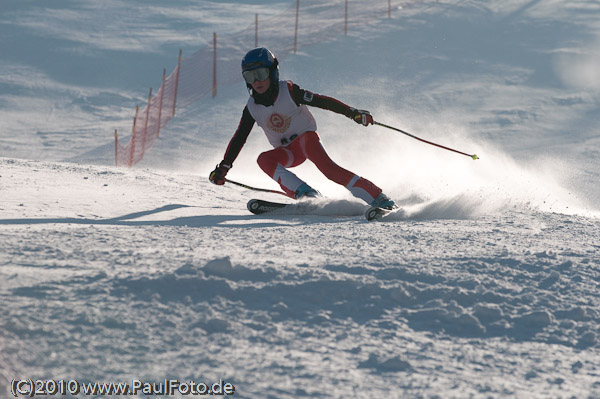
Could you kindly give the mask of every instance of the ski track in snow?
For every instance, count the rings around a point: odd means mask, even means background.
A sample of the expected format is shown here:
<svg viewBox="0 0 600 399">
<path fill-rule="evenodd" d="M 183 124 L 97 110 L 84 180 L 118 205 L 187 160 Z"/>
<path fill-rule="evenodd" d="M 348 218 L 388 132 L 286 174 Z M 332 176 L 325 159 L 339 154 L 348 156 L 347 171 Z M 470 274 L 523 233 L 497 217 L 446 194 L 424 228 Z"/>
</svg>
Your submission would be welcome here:
<svg viewBox="0 0 600 399">
<path fill-rule="evenodd" d="M 16 160 L 1 158 L 4 199 L 0 227 L 2 298 L 8 305 L 2 315 L 3 379 L 30 372 L 40 378 L 125 381 L 135 379 L 159 381 L 167 377 L 213 381 L 222 378 L 236 386 L 236 396 L 294 398 L 328 392 L 337 397 L 367 397 L 403 393 L 403 397 L 418 397 L 426 393 L 445 392 L 444 397 L 496 396 L 501 397 L 570 397 L 598 393 L 599 266 L 600 223 L 594 218 L 513 208 L 474 218 L 440 219 L 434 216 L 379 223 L 365 222 L 358 203 L 346 202 L 348 216 L 252 216 L 243 209 L 249 193 L 235 188 L 213 186 L 201 177 L 148 170 L 131 171 L 104 167 Z M 22 196 L 24 186 L 38 191 L 36 195 Z"/>
<path fill-rule="evenodd" d="M 333 159 L 378 183 L 402 208 L 381 222 L 365 222 L 365 207 L 308 166 L 296 169 L 330 199 L 313 201 L 304 215 L 250 215 L 245 206 L 249 198 L 282 199 L 227 186 L 213 186 L 206 180 L 233 133 L 247 95 L 243 86 L 219 87 L 219 97 L 202 100 L 179 113 L 136 169 L 114 169 L 112 131 L 130 126 L 135 101 L 145 102 L 144 85 L 155 84 L 162 67 L 173 67 L 179 46 L 189 54 L 223 22 L 233 29 L 290 7 L 290 2 L 189 2 L 176 10 L 139 1 L 83 2 L 58 1 L 42 5 L 9 0 L 0 20 L 4 53 L 0 83 L 0 397 L 7 397 L 12 378 L 77 379 L 83 382 L 160 382 L 167 378 L 212 382 L 222 379 L 235 385 L 235 398 L 305 398 L 600 398 L 600 275 L 599 152 L 598 14 L 597 1 L 530 0 L 411 2 L 380 23 L 350 30 L 349 36 L 303 49 L 283 62 L 281 74 L 305 87 L 370 110 L 380 120 L 436 142 L 477 153 L 482 159 L 471 161 L 375 127 L 366 130 L 334 114 L 315 110 L 322 139 Z M 256 155 L 267 148 L 260 132 L 253 132 L 230 175 L 259 187 L 270 183 L 256 165 Z"/>
</svg>

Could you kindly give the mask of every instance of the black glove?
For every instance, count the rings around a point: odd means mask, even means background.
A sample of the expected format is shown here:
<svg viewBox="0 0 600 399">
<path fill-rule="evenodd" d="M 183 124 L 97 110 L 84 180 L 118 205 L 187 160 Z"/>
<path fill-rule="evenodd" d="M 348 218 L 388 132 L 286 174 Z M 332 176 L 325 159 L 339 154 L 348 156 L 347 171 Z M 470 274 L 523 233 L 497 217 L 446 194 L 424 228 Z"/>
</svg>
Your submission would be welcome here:
<svg viewBox="0 0 600 399">
<path fill-rule="evenodd" d="M 226 177 L 228 171 L 231 167 L 232 165 L 227 164 L 223 161 L 222 160 L 220 164 L 216 166 L 215 170 L 212 171 L 209 176 L 209 180 L 214 184 L 219 185 L 223 185 L 225 182 L 225 175 Z"/>
<path fill-rule="evenodd" d="M 363 110 L 359 110 L 351 107 L 346 111 L 345 115 L 349 118 L 353 120 L 357 123 L 366 126 L 374 123 L 373 118 L 369 111 Z"/>
</svg>

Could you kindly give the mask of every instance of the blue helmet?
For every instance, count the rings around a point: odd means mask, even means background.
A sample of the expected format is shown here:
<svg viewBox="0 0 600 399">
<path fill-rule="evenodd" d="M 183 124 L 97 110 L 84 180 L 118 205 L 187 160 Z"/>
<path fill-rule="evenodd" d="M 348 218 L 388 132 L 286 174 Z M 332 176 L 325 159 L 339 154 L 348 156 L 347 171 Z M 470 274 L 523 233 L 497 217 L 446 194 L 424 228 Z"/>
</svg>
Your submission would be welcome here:
<svg viewBox="0 0 600 399">
<path fill-rule="evenodd" d="M 257 47 L 257 48 L 250 50 L 243 58 L 241 63 L 242 73 L 264 67 L 269 68 L 271 81 L 273 83 L 278 82 L 279 78 L 278 60 L 271 51 L 264 47 Z"/>
</svg>

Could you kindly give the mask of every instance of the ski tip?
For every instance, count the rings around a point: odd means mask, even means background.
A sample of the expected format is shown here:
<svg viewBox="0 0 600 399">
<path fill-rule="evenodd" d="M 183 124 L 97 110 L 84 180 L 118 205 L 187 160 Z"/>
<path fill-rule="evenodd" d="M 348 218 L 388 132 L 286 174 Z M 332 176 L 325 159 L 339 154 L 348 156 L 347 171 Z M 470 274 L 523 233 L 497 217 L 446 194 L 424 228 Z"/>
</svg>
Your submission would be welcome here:
<svg viewBox="0 0 600 399">
<path fill-rule="evenodd" d="M 390 210 L 386 210 L 382 208 L 374 207 L 368 208 L 365 214 L 365 217 L 367 221 L 373 221 L 381 219 L 382 216 L 390 212 Z"/>
<path fill-rule="evenodd" d="M 365 218 L 369 221 L 380 221 L 387 217 L 388 215 L 395 214 L 399 212 L 404 212 L 401 208 L 395 205 L 392 209 L 373 207 L 368 208 L 365 214 Z"/>
<path fill-rule="evenodd" d="M 371 208 L 367 210 L 365 214 L 365 219 L 366 217 L 367 221 L 372 221 L 376 219 L 378 213 L 377 208 Z"/>
<path fill-rule="evenodd" d="M 253 213 L 257 211 L 260 205 L 257 200 L 253 199 L 251 199 L 247 204 L 247 209 L 251 212 Z"/>
</svg>

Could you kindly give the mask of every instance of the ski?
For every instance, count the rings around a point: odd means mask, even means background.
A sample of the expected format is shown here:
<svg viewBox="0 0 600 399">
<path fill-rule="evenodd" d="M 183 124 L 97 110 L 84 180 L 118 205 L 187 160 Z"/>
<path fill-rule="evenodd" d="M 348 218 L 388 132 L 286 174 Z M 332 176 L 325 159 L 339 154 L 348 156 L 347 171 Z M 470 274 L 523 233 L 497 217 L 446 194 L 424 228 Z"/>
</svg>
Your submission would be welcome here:
<svg viewBox="0 0 600 399">
<path fill-rule="evenodd" d="M 315 199 L 301 200 L 297 202 L 289 203 L 274 202 L 257 199 L 251 199 L 247 204 L 247 209 L 254 214 L 258 215 L 265 214 L 290 215 L 316 215 L 320 213 L 326 215 L 344 215 L 344 212 L 337 209 L 342 202 L 338 201 L 329 201 L 325 202 L 319 201 L 313 201 Z M 329 211 L 325 210 L 329 207 Z"/>
<path fill-rule="evenodd" d="M 392 212 L 392 210 L 376 207 L 371 207 L 366 211 L 365 216 L 368 222 L 369 221 L 379 220 L 391 212 Z"/>
<path fill-rule="evenodd" d="M 256 215 L 269 214 L 271 213 L 281 215 L 305 215 L 316 214 L 346 216 L 360 215 L 362 213 L 356 213 L 356 208 L 353 204 L 352 208 L 348 208 L 348 202 L 343 201 L 329 201 L 328 203 L 305 201 L 290 203 L 275 202 L 258 199 L 250 199 L 247 204 L 247 209 L 252 213 Z M 401 210 L 400 208 L 389 209 L 374 207 L 369 207 L 364 215 L 368 221 L 381 220 L 390 214 L 394 213 Z M 344 206 L 348 209 L 344 211 Z"/>
<path fill-rule="evenodd" d="M 286 203 L 274 202 L 257 199 L 251 199 L 247 204 L 247 209 L 252 213 L 257 215 L 267 213 L 273 212 L 277 210 L 282 209 L 293 204 Z"/>
<path fill-rule="evenodd" d="M 396 206 L 392 209 L 390 209 L 375 207 L 370 207 L 365 213 L 365 218 L 369 221 L 380 221 L 393 214 L 405 216 L 406 214 L 402 208 Z"/>
</svg>

